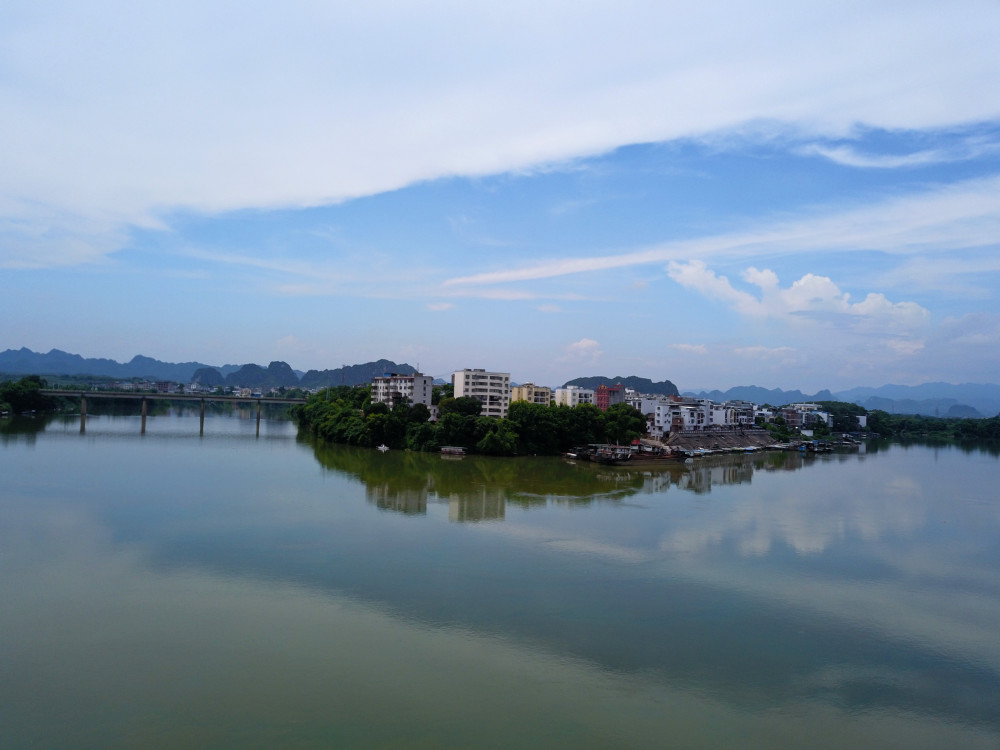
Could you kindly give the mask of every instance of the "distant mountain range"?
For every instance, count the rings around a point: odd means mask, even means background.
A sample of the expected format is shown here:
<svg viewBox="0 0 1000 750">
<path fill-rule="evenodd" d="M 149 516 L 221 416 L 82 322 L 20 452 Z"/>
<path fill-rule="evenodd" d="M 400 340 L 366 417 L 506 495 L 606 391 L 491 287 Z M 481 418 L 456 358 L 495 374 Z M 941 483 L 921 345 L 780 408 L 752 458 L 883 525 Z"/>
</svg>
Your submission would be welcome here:
<svg viewBox="0 0 1000 750">
<path fill-rule="evenodd" d="M 601 376 L 582 377 L 567 381 L 566 385 L 571 385 L 593 390 L 602 385 L 611 386 L 619 384 L 645 394 L 674 395 L 680 395 L 675 384 L 668 380 L 657 382 L 637 376 L 618 377 L 612 378 Z"/>
<path fill-rule="evenodd" d="M 416 370 L 409 364 L 399 364 L 385 359 L 328 370 L 295 371 L 285 362 L 272 362 L 266 367 L 255 364 L 214 366 L 196 362 L 168 363 L 140 355 L 125 363 L 103 358 L 86 358 L 55 349 L 43 354 L 23 348 L 18 350 L 8 349 L 0 353 L 0 374 L 14 376 L 31 374 L 106 377 L 125 380 L 135 378 L 185 383 L 196 382 L 206 386 L 227 385 L 249 387 L 289 387 L 318 388 L 336 385 L 358 385 L 370 382 L 374 376 L 387 373 L 412 374 Z"/>
<path fill-rule="evenodd" d="M 722 391 L 685 392 L 684 395 L 721 401 L 738 399 L 760 404 L 781 405 L 791 403 L 831 400 L 855 403 L 869 410 L 881 410 L 893 413 L 948 417 L 989 417 L 1000 414 L 1000 384 L 967 384 L 927 383 L 917 386 L 885 385 L 877 388 L 860 387 L 838 392 L 826 390 L 810 395 L 795 390 L 767 389 L 755 386 L 741 386 Z"/>
<path fill-rule="evenodd" d="M 213 366 L 198 362 L 170 363 L 139 355 L 126 363 L 100 358 L 86 358 L 55 349 L 43 354 L 23 348 L 0 351 L 0 376 L 17 376 L 30 374 L 105 377 L 120 379 L 143 378 L 160 381 L 197 382 L 207 386 L 236 385 L 247 387 L 300 387 L 309 389 L 340 385 L 358 385 L 371 382 L 373 377 L 387 373 L 410 374 L 417 372 L 413 366 L 384 359 L 334 369 L 295 371 L 285 362 L 272 362 L 266 367 L 255 364 Z M 722 401 L 737 399 L 762 404 L 782 405 L 789 403 L 830 400 L 852 402 L 871 410 L 879 409 L 893 413 L 935 416 L 978 417 L 1000 415 L 1000 384 L 967 384 L 927 383 L 916 386 L 886 385 L 877 388 L 859 387 L 839 392 L 824 390 L 810 395 L 797 390 L 767 389 L 755 386 L 741 386 L 722 391 L 686 392 L 682 395 Z M 594 389 L 601 384 L 612 385 L 619 383 L 643 393 L 678 396 L 678 388 L 669 380 L 657 382 L 637 376 L 618 377 L 590 376 L 570 380 L 565 384 Z"/>
</svg>

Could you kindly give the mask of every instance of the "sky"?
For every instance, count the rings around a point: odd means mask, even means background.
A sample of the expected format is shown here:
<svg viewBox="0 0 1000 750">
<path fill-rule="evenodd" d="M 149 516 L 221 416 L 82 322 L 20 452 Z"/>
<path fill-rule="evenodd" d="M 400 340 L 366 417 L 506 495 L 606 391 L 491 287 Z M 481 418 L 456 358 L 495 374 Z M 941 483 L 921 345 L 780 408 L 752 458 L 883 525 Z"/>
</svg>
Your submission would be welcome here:
<svg viewBox="0 0 1000 750">
<path fill-rule="evenodd" d="M 297 370 L 325 369 L 385 358 L 442 378 L 465 367 L 510 372 L 513 381 L 558 386 L 574 377 L 636 375 L 694 390 L 750 385 L 811 391 L 887 384 L 1000 382 L 1000 2 L 717 2 L 434 2 L 10 2 L 0 5 L 0 348 L 53 349 L 128 362 L 135 355 L 216 365 L 285 361 Z"/>
</svg>

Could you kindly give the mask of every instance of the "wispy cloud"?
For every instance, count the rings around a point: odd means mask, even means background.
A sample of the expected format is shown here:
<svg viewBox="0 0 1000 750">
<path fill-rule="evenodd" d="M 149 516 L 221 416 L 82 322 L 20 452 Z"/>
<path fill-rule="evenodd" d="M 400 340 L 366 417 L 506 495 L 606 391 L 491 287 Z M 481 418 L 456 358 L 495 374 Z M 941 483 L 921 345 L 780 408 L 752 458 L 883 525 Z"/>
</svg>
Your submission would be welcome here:
<svg viewBox="0 0 1000 750">
<path fill-rule="evenodd" d="M 1000 143 L 980 138 L 966 138 L 957 144 L 941 147 L 896 154 L 866 152 L 853 145 L 842 144 L 838 145 L 809 144 L 798 149 L 800 154 L 820 156 L 840 165 L 859 168 L 890 169 L 919 167 L 942 163 L 965 161 L 1000 153 Z"/>
<path fill-rule="evenodd" d="M 825 252 L 879 251 L 896 255 L 936 253 L 953 253 L 958 250 L 1000 245 L 1000 177 L 993 176 L 886 200 L 874 206 L 812 213 L 793 221 L 771 222 L 742 232 L 667 243 L 608 255 L 563 258 L 516 268 L 486 272 L 447 279 L 443 286 L 476 286 L 513 283 L 672 261 L 715 258 L 736 259 L 748 257 Z"/>
<path fill-rule="evenodd" d="M 678 343 L 669 345 L 669 348 L 686 353 L 700 355 L 707 354 L 708 350 L 705 344 L 690 344 Z"/>
<path fill-rule="evenodd" d="M 759 345 L 753 346 L 739 347 L 733 348 L 733 353 L 741 357 L 756 358 L 771 358 L 777 356 L 789 355 L 795 352 L 795 348 L 786 346 L 770 347 Z"/>
<path fill-rule="evenodd" d="M 427 305 L 427 309 L 434 311 L 446 311 L 451 309 L 454 307 L 454 303 L 444 302 L 439 303 L 431 303 Z"/>
<path fill-rule="evenodd" d="M 933 4 L 866 8 L 864 30 L 833 1 L 785 5 L 779 25 L 747 0 L 722 7 L 639 2 L 617 7 L 512 3 L 499 7 L 401 4 L 388 15 L 374 6 L 241 7 L 239 34 L 227 25 L 230 10 L 224 5 L 194 15 L 189 4 L 135 5 L 56 3 L 23 8 L 0 25 L 5 80 L 0 105 L 11 116 L 0 118 L 0 216 L 14 223 L 27 216 L 34 230 L 44 226 L 22 209 L 36 206 L 49 216 L 46 232 L 13 233 L 33 248 L 36 265 L 84 262 L 122 247 L 131 227 L 151 225 L 177 208 L 206 214 L 242 209 L 326 205 L 443 177 L 525 172 L 634 143 L 656 142 L 727 131 L 748 122 L 780 121 L 821 137 L 847 136 L 857 122 L 888 129 L 935 128 L 996 118 L 995 83 L 999 64 L 992 48 L 1000 11 L 993 3 L 962 4 L 943 14 Z M 10 224 L 0 224 L 0 265 L 15 268 L 33 257 L 25 248 L 10 250 Z M 115 33 L 81 33 L 81 29 L 113 29 Z"/>
<path fill-rule="evenodd" d="M 600 359 L 603 354 L 598 341 L 584 337 L 568 345 L 565 350 L 565 358 L 573 361 L 588 362 L 593 363 Z"/>
</svg>

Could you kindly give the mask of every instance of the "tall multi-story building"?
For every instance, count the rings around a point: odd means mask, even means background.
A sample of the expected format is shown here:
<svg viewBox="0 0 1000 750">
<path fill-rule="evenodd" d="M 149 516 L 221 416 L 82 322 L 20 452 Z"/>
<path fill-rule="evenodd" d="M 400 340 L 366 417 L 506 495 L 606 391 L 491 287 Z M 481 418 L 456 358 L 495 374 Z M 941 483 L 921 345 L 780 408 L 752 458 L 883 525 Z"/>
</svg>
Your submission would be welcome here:
<svg viewBox="0 0 1000 750">
<path fill-rule="evenodd" d="M 511 395 L 510 378 L 510 373 L 488 372 L 482 369 L 466 369 L 452 373 L 452 383 L 454 387 L 454 398 L 471 397 L 482 401 L 482 416 L 506 417 Z"/>
<path fill-rule="evenodd" d="M 584 388 L 577 386 L 570 385 L 555 390 L 555 397 L 556 405 L 564 405 L 572 407 L 587 403 L 593 405 L 595 393 L 593 390 Z"/>
<path fill-rule="evenodd" d="M 374 377 L 372 381 L 371 396 L 371 401 L 385 403 L 391 406 L 398 400 L 402 398 L 408 399 L 411 404 L 422 403 L 430 408 L 432 399 L 433 378 L 419 373 L 404 375 L 394 373 Z"/>
<path fill-rule="evenodd" d="M 625 388 L 620 384 L 609 386 L 602 384 L 595 390 L 595 405 L 602 411 L 606 411 L 612 405 L 625 402 Z"/>
<path fill-rule="evenodd" d="M 510 402 L 525 401 L 540 405 L 549 406 L 552 398 L 552 388 L 541 386 L 536 386 L 531 383 L 527 383 L 520 386 L 512 386 Z"/>
</svg>

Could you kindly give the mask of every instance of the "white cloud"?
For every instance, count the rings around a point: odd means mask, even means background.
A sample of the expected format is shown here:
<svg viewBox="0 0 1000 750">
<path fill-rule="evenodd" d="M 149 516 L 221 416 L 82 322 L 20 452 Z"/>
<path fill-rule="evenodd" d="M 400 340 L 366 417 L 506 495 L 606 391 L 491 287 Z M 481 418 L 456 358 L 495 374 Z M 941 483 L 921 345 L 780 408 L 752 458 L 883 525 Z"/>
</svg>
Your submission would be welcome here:
<svg viewBox="0 0 1000 750">
<path fill-rule="evenodd" d="M 910 339 L 887 339 L 883 344 L 897 354 L 903 356 L 912 356 L 924 349 L 926 343 L 922 340 Z"/>
<path fill-rule="evenodd" d="M 599 342 L 588 338 L 583 338 L 566 346 L 566 353 L 568 358 L 573 360 L 594 362 L 602 356 L 603 352 L 601 351 Z"/>
<path fill-rule="evenodd" d="M 670 262 L 667 273 L 675 281 L 708 297 L 721 300 L 743 315 L 762 318 L 780 318 L 788 320 L 793 316 L 817 319 L 825 314 L 861 327 L 870 326 L 893 331 L 911 331 L 926 325 L 930 316 L 927 310 L 913 302 L 892 303 L 882 294 L 870 293 L 861 302 L 851 303 L 849 293 L 844 292 L 828 277 L 807 274 L 784 289 L 780 288 L 777 276 L 769 270 L 762 271 L 751 267 L 744 274 L 745 280 L 758 286 L 762 290 L 759 297 L 744 291 L 735 289 L 725 276 L 717 276 L 703 261 L 693 260 L 686 263 Z"/>
<path fill-rule="evenodd" d="M 820 156 L 841 165 L 861 168 L 890 169 L 915 167 L 947 162 L 965 161 L 994 154 L 1000 151 L 1000 144 L 976 138 L 967 138 L 953 147 L 928 149 L 902 154 L 890 154 L 864 153 L 849 145 L 828 146 L 821 144 L 811 144 L 798 150 L 802 154 Z"/>
<path fill-rule="evenodd" d="M 1000 177 L 994 176 L 955 184 L 856 208 L 827 209 L 792 221 L 772 221 L 738 232 L 667 243 L 608 255 L 557 259 L 519 268 L 488 272 L 449 279 L 445 286 L 472 286 L 519 282 L 687 259 L 742 258 L 825 252 L 879 251 L 896 255 L 933 254 L 951 258 L 959 251 L 982 250 L 1000 245 Z M 937 267 L 941 274 L 928 284 L 948 277 L 948 264 L 942 263 Z M 750 283 L 766 286 L 774 280 L 761 276 Z"/>
<path fill-rule="evenodd" d="M 453 303 L 443 302 L 441 303 L 431 303 L 427 305 L 427 308 L 432 311 L 446 311 L 451 309 L 454 307 Z"/>
<path fill-rule="evenodd" d="M 733 353 L 743 357 L 756 358 L 772 358 L 777 355 L 788 355 L 794 353 L 795 349 L 787 346 L 773 347 L 769 347 L 758 345 L 757 346 L 739 347 L 733 349 Z"/>
<path fill-rule="evenodd" d="M 598 153 L 629 143 L 653 142 L 726 130 L 751 121 L 781 121 L 820 135 L 846 135 L 857 122 L 885 128 L 932 128 L 997 118 L 995 34 L 1000 8 L 993 2 L 962 2 L 942 13 L 936 4 L 881 5 L 825 2 L 792 3 L 767 14 L 748 0 L 721 5 L 636 2 L 627 5 L 511 2 L 502 5 L 431 3 L 260 5 L 178 2 L 157 5 L 67 1 L 4 8 L 0 31 L 4 78 L 0 101 L 0 264 L 7 267 L 85 263 L 120 248 L 131 226 L 154 226 L 175 209 L 199 212 L 320 205 L 444 176 L 500 173 Z"/>
</svg>

